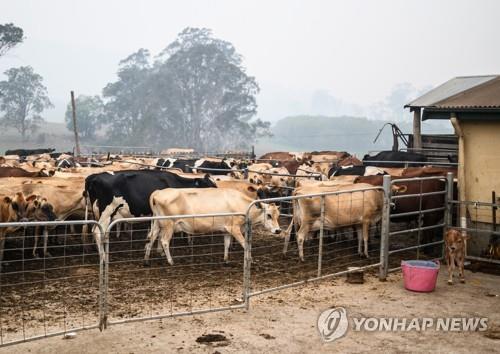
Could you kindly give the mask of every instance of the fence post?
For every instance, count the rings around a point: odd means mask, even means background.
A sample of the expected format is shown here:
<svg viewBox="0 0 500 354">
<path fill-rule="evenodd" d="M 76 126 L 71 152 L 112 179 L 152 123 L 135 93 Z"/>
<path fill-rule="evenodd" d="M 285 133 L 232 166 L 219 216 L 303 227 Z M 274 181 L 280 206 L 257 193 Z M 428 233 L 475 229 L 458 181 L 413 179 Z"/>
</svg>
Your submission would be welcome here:
<svg viewBox="0 0 500 354">
<path fill-rule="evenodd" d="M 109 279 L 109 235 L 110 229 L 103 230 L 100 224 L 96 224 L 97 227 L 99 227 L 102 237 L 101 236 L 102 249 L 104 253 L 103 260 L 104 265 L 103 269 L 102 278 L 103 287 L 102 294 L 102 313 L 100 327 L 99 325 L 101 331 L 107 328 L 108 314 L 108 301 Z"/>
<path fill-rule="evenodd" d="M 384 196 L 381 225 L 381 232 L 380 255 L 380 261 L 379 280 L 383 281 L 387 277 L 389 262 L 389 237 L 390 215 L 391 189 L 391 175 L 383 175 L 383 184 Z"/>
<path fill-rule="evenodd" d="M 445 215 L 444 220 L 446 225 L 445 226 L 445 232 L 448 227 L 452 226 L 452 205 L 451 201 L 453 200 L 453 173 L 449 172 L 447 174 L 447 181 L 446 185 L 447 191 L 445 198 Z"/>
<path fill-rule="evenodd" d="M 244 273 L 243 294 L 243 298 L 245 305 L 246 310 L 250 309 L 249 308 L 250 302 L 250 293 L 251 289 L 250 282 L 251 260 L 251 239 L 252 235 L 251 228 L 251 222 L 249 216 L 250 209 L 248 209 L 245 218 L 245 241 L 244 264 Z M 253 207 L 253 203 L 250 207 Z"/>
<path fill-rule="evenodd" d="M 323 245 L 324 229 L 325 207 L 325 196 L 321 196 L 320 203 L 321 203 L 320 216 L 320 226 L 318 254 L 318 260 L 317 277 L 321 277 L 322 267 L 322 255 Z"/>
</svg>

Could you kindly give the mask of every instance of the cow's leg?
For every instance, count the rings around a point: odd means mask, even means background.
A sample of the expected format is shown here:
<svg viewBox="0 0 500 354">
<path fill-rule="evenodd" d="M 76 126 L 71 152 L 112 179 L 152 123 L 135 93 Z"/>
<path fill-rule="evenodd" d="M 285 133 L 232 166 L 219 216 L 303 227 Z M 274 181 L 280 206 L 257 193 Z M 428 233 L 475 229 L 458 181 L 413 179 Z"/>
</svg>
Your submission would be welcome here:
<svg viewBox="0 0 500 354">
<path fill-rule="evenodd" d="M 51 255 L 48 251 L 47 248 L 49 235 L 48 232 L 48 227 L 44 226 L 46 227 L 43 227 L 44 246 L 44 250 L 43 250 L 45 258 L 46 257 L 51 257 Z"/>
<path fill-rule="evenodd" d="M 450 252 L 449 255 L 449 275 L 448 284 L 453 284 L 453 274 L 455 270 L 455 256 L 453 252 Z"/>
<path fill-rule="evenodd" d="M 288 245 L 291 235 L 291 234 L 293 227 L 293 219 L 292 221 L 288 227 L 286 231 L 285 236 L 283 252 L 283 256 L 286 256 Z"/>
<path fill-rule="evenodd" d="M 307 223 L 302 223 L 297 233 L 297 241 L 299 253 L 299 257 L 302 262 L 304 262 L 304 249 L 303 251 L 304 246 L 304 242 L 307 236 L 310 231 L 310 225 Z"/>
<path fill-rule="evenodd" d="M 70 230 L 71 234 L 76 234 L 76 232 L 75 225 L 70 225 Z"/>
<path fill-rule="evenodd" d="M 33 252 L 33 256 L 34 258 L 38 258 L 36 251 L 38 242 L 39 232 L 39 226 L 35 226 L 34 235 L 34 241 Z"/>
<path fill-rule="evenodd" d="M 150 264 L 150 259 L 149 261 L 151 250 L 158 236 L 160 230 L 158 224 L 160 223 L 156 220 L 151 221 L 151 227 L 150 231 L 147 236 L 148 240 L 145 247 L 145 254 L 144 263 L 143 261 L 144 266 L 149 266 Z M 158 245 L 160 248 L 160 243 Z"/>
<path fill-rule="evenodd" d="M 234 225 L 231 227 L 226 227 L 226 231 L 234 237 L 239 243 L 242 247 L 244 251 L 246 250 L 245 239 L 244 235 L 241 232 L 240 225 Z M 225 235 L 224 245 L 225 243 L 224 257 L 224 261 L 227 262 L 228 260 L 228 250 L 230 242 L 230 238 L 226 247 L 226 237 Z"/>
<path fill-rule="evenodd" d="M 169 246 L 173 235 L 174 229 L 174 224 L 175 223 L 170 220 L 166 220 L 168 221 L 162 221 L 163 225 L 164 226 L 160 226 L 161 231 L 162 233 L 160 237 L 160 241 L 167 258 L 168 263 L 171 265 L 174 263 L 170 253 Z"/>
<path fill-rule="evenodd" d="M 363 255 L 362 248 L 363 229 L 361 225 L 356 225 L 356 229 L 358 241 L 358 255 Z"/>
<path fill-rule="evenodd" d="M 364 251 L 364 255 L 367 257 L 365 258 L 369 258 L 368 247 L 369 233 L 369 229 L 370 223 L 365 221 L 363 223 L 363 233 Z"/>
<path fill-rule="evenodd" d="M 462 253 L 461 253 L 458 258 L 458 262 L 460 281 L 461 283 L 465 283 L 464 268 L 464 252 L 462 249 Z"/>
<path fill-rule="evenodd" d="M 224 235 L 224 261 L 227 262 L 228 262 L 228 251 L 231 244 L 231 235 Z"/>
</svg>

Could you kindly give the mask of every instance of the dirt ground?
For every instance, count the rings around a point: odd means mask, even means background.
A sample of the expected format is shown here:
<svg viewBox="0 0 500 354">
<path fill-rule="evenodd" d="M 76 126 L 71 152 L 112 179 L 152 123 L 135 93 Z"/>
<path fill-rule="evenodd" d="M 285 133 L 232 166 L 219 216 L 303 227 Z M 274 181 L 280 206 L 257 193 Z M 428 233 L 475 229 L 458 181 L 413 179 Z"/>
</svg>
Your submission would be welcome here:
<svg viewBox="0 0 500 354">
<path fill-rule="evenodd" d="M 72 340 L 55 337 L 1 348 L 0 353 L 98 353 L 140 353 L 151 352 L 198 353 L 285 352 L 292 353 L 315 352 L 367 352 L 376 353 L 399 352 L 427 352 L 431 351 L 460 353 L 479 352 L 500 352 L 500 339 L 492 339 L 487 336 L 500 337 L 500 277 L 482 273 L 466 272 L 467 284 L 446 285 L 446 271 L 442 269 L 435 292 L 426 294 L 407 292 L 402 286 L 401 273 L 391 274 L 387 282 L 380 282 L 372 275 L 365 275 L 365 283 L 361 285 L 347 284 L 343 277 L 280 291 L 252 298 L 250 311 L 238 310 L 193 316 L 116 325 L 102 332 L 91 330 L 80 332 Z M 330 343 L 324 343 L 320 340 L 316 326 L 317 317 L 322 310 L 337 306 L 347 307 L 348 315 L 361 316 L 412 317 L 476 317 L 488 317 L 489 332 L 437 332 L 433 330 L 422 332 L 356 332 L 350 329 L 344 337 Z M 219 335 L 221 341 L 200 344 L 196 339 L 205 334 Z"/>
</svg>

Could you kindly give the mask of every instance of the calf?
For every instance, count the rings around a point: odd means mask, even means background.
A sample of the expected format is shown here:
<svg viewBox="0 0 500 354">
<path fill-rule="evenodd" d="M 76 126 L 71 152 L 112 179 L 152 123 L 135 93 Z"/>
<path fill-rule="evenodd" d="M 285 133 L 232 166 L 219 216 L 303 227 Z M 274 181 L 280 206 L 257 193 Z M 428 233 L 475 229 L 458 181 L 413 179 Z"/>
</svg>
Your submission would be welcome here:
<svg viewBox="0 0 500 354">
<path fill-rule="evenodd" d="M 446 232 L 444 239 L 445 245 L 445 256 L 447 264 L 449 277 L 448 280 L 448 284 L 451 285 L 453 284 L 453 274 L 456 265 L 459 269 L 460 282 L 465 283 L 464 270 L 464 262 L 467 236 L 462 234 L 459 230 L 451 229 Z"/>
</svg>

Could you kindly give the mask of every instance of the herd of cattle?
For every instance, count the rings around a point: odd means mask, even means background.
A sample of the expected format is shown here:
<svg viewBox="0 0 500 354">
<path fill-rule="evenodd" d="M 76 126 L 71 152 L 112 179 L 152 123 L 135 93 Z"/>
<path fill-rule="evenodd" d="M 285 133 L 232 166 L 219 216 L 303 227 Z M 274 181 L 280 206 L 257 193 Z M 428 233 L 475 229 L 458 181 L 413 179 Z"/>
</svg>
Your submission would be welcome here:
<svg viewBox="0 0 500 354">
<path fill-rule="evenodd" d="M 222 213 L 245 213 L 251 202 L 255 205 L 248 214 L 252 225 L 261 225 L 270 233 L 284 235 L 284 253 L 295 230 L 300 259 L 304 260 L 303 241 L 320 228 L 321 202 L 319 198 L 296 198 L 287 212 L 292 214 L 292 222 L 285 228 L 279 227 L 280 216 L 285 212 L 273 203 L 258 202 L 258 199 L 283 196 L 299 196 L 332 192 L 343 192 L 324 198 L 324 229 L 355 228 L 358 234 L 358 253 L 368 256 L 369 227 L 378 223 L 381 217 L 383 201 L 382 190 L 373 188 L 382 185 L 382 175 L 390 174 L 393 179 L 432 176 L 444 176 L 455 169 L 431 167 L 418 164 L 407 168 L 409 162 L 425 162 L 425 157 L 417 154 L 401 152 L 382 152 L 374 156 L 365 156 L 362 161 L 345 152 L 323 151 L 308 153 L 275 152 L 266 154 L 257 159 L 238 160 L 231 158 L 157 158 L 111 155 L 95 156 L 91 158 L 75 157 L 68 153 L 56 153 L 46 150 L 36 151 L 11 151 L 0 159 L 0 222 L 64 220 L 71 219 L 95 220 L 102 226 L 91 229 L 99 254 L 103 255 L 101 230 L 106 230 L 113 220 L 129 217 L 191 215 Z M 158 249 L 164 252 L 169 264 L 174 263 L 168 246 L 174 234 L 180 232 L 192 235 L 222 232 L 226 234 L 224 241 L 224 260 L 228 260 L 228 251 L 233 237 L 245 249 L 243 230 L 244 219 L 227 216 L 208 220 L 203 218 L 159 219 L 152 222 L 146 247 L 144 260 L 147 265 L 152 247 L 158 238 Z M 393 213 L 407 213 L 403 221 L 418 218 L 414 212 L 423 209 L 439 209 L 444 204 L 444 194 L 436 193 L 421 198 L 413 197 L 394 200 Z M 443 191 L 445 180 L 431 179 L 422 181 L 408 181 L 394 185 L 392 192 L 405 195 Z M 43 252 L 47 256 L 48 232 L 47 227 L 36 228 L 32 253 L 37 258 L 39 233 L 43 233 Z M 0 263 L 8 235 L 16 231 L 15 227 L 0 227 Z M 423 214 L 423 226 L 436 225 L 443 214 L 437 211 Z M 89 230 L 84 227 L 81 234 L 85 240 Z M 384 161 L 406 161 L 403 165 Z"/>
</svg>

